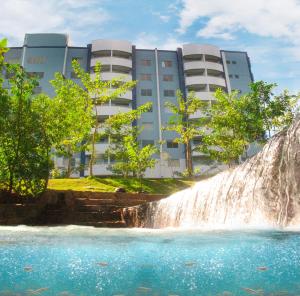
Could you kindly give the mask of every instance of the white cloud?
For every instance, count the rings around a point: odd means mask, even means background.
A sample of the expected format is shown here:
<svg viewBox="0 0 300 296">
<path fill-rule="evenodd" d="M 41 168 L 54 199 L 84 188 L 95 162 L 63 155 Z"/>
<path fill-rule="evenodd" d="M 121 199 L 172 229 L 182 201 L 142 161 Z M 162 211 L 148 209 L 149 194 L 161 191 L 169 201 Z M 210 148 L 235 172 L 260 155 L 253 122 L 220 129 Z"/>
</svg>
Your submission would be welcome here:
<svg viewBox="0 0 300 296">
<path fill-rule="evenodd" d="M 133 43 L 138 47 L 136 48 L 145 49 L 152 49 L 156 48 L 164 50 L 176 50 L 177 48 L 182 46 L 183 42 L 174 38 L 170 36 L 164 39 L 164 37 L 160 38 L 156 35 L 145 33 L 147 32 L 143 32 L 138 35 L 136 39 Z"/>
<path fill-rule="evenodd" d="M 91 31 L 99 30 L 100 26 L 110 18 L 109 14 L 99 5 L 99 1 L 93 0 L 87 0 L 83 1 L 77 0 L 49 0 L 45 1 L 33 0 L 12 0 L 8 1 L 2 1 L 1 6 L 0 31 L 0 37 L 8 37 L 10 45 L 21 45 L 24 38 L 25 33 L 49 32 L 68 33 L 77 42 L 79 43 L 84 30 L 86 35 Z"/>
<path fill-rule="evenodd" d="M 178 32 L 185 33 L 190 26 L 194 24 L 196 20 L 201 19 L 207 20 L 204 25 L 197 32 L 197 37 L 212 37 L 226 39 L 234 39 L 236 31 L 243 30 L 250 33 L 265 37 L 284 38 L 295 44 L 299 44 L 300 32 L 300 4 L 298 0 L 209 0 L 182 0 L 183 8 L 179 13 L 180 18 Z"/>
<path fill-rule="evenodd" d="M 160 20 L 166 23 L 169 22 L 170 18 L 170 17 L 169 15 L 165 15 L 158 12 L 153 12 L 152 14 L 155 16 L 159 17 Z"/>
</svg>

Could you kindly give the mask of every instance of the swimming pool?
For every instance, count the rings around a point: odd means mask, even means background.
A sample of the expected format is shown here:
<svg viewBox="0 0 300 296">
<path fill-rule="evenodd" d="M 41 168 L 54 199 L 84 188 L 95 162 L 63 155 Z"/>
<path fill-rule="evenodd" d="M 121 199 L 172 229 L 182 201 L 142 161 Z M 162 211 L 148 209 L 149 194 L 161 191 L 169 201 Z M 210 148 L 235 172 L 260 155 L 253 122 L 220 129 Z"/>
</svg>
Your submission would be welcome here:
<svg viewBox="0 0 300 296">
<path fill-rule="evenodd" d="M 207 231 L 193 230 L 101 229 L 75 226 L 57 227 L 33 227 L 20 226 L 16 227 L 0 227 L 0 295 L 58 295 L 62 296 L 121 295 L 151 295 L 155 296 L 174 295 L 186 296 L 193 295 L 224 295 L 300 295 L 300 233 L 270 230 L 222 231 Z"/>
</svg>

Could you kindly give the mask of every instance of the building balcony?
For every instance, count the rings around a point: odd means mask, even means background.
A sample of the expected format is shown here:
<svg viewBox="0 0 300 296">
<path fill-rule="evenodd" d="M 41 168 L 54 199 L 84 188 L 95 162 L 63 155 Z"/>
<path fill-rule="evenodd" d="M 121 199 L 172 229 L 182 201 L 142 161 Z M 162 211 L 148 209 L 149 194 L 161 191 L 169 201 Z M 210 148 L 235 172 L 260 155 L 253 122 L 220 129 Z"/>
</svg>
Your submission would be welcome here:
<svg viewBox="0 0 300 296">
<path fill-rule="evenodd" d="M 124 93 L 118 96 L 119 99 L 123 99 L 129 101 L 133 100 L 132 99 L 132 91 L 130 90 L 128 91 L 127 91 Z M 109 89 L 109 92 L 105 94 L 107 95 L 111 94 L 115 91 L 117 90 L 115 89 Z M 97 97 L 95 95 L 91 95 L 92 99 L 93 98 Z M 115 97 L 114 99 L 116 99 Z"/>
<path fill-rule="evenodd" d="M 101 74 L 101 79 L 104 81 L 108 81 L 113 79 L 117 79 L 121 81 L 128 82 L 128 81 L 132 81 L 132 75 L 130 74 L 117 73 L 109 72 L 104 72 L 102 73 Z M 90 75 L 92 79 L 94 79 L 96 74 L 95 73 L 91 73 Z"/>
<path fill-rule="evenodd" d="M 132 54 L 132 45 L 130 42 L 123 40 L 111 40 L 100 39 L 92 41 L 92 52 L 103 51 L 109 50 L 125 52 Z"/>
<path fill-rule="evenodd" d="M 206 91 L 200 92 L 202 91 L 197 92 L 196 90 L 195 95 L 196 97 L 204 101 L 216 100 L 215 99 L 214 94 L 215 93 Z"/>
<path fill-rule="evenodd" d="M 91 67 L 93 67 L 95 66 L 97 62 L 99 62 L 103 65 L 113 65 L 120 66 L 128 68 L 128 70 L 132 69 L 132 60 L 130 59 L 116 57 L 110 56 L 108 57 L 92 57 L 91 60 Z"/>
<path fill-rule="evenodd" d="M 130 106 L 118 106 L 114 105 L 108 106 L 110 105 L 105 105 L 103 106 L 97 106 L 97 115 L 100 116 L 109 116 L 114 115 L 119 113 L 128 112 L 132 110 L 132 107 Z"/>
<path fill-rule="evenodd" d="M 98 155 L 99 153 L 103 154 L 102 153 L 104 154 L 107 149 L 109 149 L 109 144 L 107 143 L 99 143 L 95 144 L 95 149 Z M 91 151 L 85 151 L 86 156 L 87 155 L 90 155 L 91 153 Z"/>
<path fill-rule="evenodd" d="M 218 58 L 222 58 L 221 57 L 220 49 L 218 47 L 211 45 L 203 44 L 205 45 L 195 44 L 184 44 L 183 47 L 183 57 L 187 56 L 200 55 L 204 55 L 213 56 Z"/>
<path fill-rule="evenodd" d="M 211 62 L 195 61 L 191 61 L 187 62 L 184 62 L 184 71 L 194 70 L 199 69 L 209 69 L 218 71 L 223 72 L 223 65 L 218 63 Z"/>
<path fill-rule="evenodd" d="M 220 77 L 208 76 L 188 76 L 190 77 L 185 77 L 185 81 L 187 86 L 196 85 L 203 85 L 210 84 L 219 86 L 224 87 L 226 87 L 226 83 L 224 78 Z"/>
</svg>

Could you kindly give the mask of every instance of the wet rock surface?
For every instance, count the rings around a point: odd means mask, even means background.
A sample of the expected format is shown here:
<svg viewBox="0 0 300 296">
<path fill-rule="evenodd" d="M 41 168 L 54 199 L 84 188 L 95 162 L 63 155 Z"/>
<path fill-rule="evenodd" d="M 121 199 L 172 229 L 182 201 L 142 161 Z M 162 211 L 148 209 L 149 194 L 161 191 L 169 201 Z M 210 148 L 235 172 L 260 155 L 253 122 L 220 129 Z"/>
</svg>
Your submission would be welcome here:
<svg viewBox="0 0 300 296">
<path fill-rule="evenodd" d="M 22 224 L 29 225 L 66 225 L 70 224 L 100 227 L 127 227 L 124 219 L 122 209 L 126 207 L 134 206 L 144 204 L 150 201 L 154 201 L 166 197 L 163 195 L 139 194 L 119 192 L 112 193 L 98 192 L 57 191 L 53 190 L 49 190 L 40 197 L 35 199 L 22 199 L 15 196 L 8 198 L 6 194 L 0 192 L 0 225 L 18 225 Z"/>
</svg>

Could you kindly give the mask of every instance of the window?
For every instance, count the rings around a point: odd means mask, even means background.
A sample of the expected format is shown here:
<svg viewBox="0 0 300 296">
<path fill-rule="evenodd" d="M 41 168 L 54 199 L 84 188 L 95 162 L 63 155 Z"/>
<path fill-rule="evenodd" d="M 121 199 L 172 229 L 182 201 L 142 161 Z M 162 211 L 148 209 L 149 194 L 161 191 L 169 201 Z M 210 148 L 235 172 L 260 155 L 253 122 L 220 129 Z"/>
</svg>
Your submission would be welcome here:
<svg viewBox="0 0 300 296">
<path fill-rule="evenodd" d="M 71 75 L 70 75 L 72 79 L 79 79 L 79 78 L 75 72 L 71 72 Z"/>
<path fill-rule="evenodd" d="M 141 142 L 141 146 L 144 147 L 148 145 L 154 145 L 154 140 L 142 140 Z"/>
<path fill-rule="evenodd" d="M 176 143 L 172 141 L 167 141 L 167 148 L 178 148 L 178 143 Z"/>
<path fill-rule="evenodd" d="M 152 96 L 152 89 L 141 89 L 141 96 Z"/>
<path fill-rule="evenodd" d="M 162 67 L 164 68 L 168 68 L 172 67 L 172 61 L 168 60 L 166 60 L 162 62 Z"/>
<path fill-rule="evenodd" d="M 164 112 L 167 113 L 172 113 L 172 111 L 168 108 L 170 107 L 164 106 Z"/>
<path fill-rule="evenodd" d="M 80 64 L 83 60 L 83 58 L 81 57 L 72 57 L 72 63 L 74 61 L 78 61 Z"/>
<path fill-rule="evenodd" d="M 239 76 L 240 75 L 235 75 L 235 79 L 236 77 L 238 80 Z"/>
<path fill-rule="evenodd" d="M 97 143 L 102 144 L 110 142 L 109 141 L 108 136 L 103 136 L 105 137 L 101 137 Z"/>
<path fill-rule="evenodd" d="M 163 81 L 173 81 L 173 75 L 163 75 Z"/>
<path fill-rule="evenodd" d="M 236 61 L 232 61 L 232 64 L 237 64 L 237 62 Z"/>
<path fill-rule="evenodd" d="M 42 88 L 39 86 L 35 87 L 33 90 L 33 94 L 40 94 L 42 92 Z"/>
<path fill-rule="evenodd" d="M 142 126 L 145 131 L 146 131 L 149 130 L 147 131 L 153 130 L 153 122 L 142 122 Z"/>
<path fill-rule="evenodd" d="M 167 97 L 174 97 L 175 95 L 175 91 L 173 90 L 164 90 L 164 96 Z"/>
<path fill-rule="evenodd" d="M 145 111 L 150 113 L 153 112 L 153 106 L 152 104 L 148 111 Z"/>
<path fill-rule="evenodd" d="M 32 57 L 28 57 L 27 59 L 27 63 L 30 64 L 44 64 L 46 62 L 46 58 L 42 56 L 34 56 Z"/>
<path fill-rule="evenodd" d="M 5 73 L 5 79 L 9 79 L 13 78 L 14 74 L 7 71 Z"/>
<path fill-rule="evenodd" d="M 230 60 L 226 60 L 226 63 L 229 64 L 230 64 Z"/>
<path fill-rule="evenodd" d="M 233 75 L 231 74 L 229 74 L 229 78 L 233 78 Z"/>
<path fill-rule="evenodd" d="M 104 154 L 97 154 L 95 158 L 95 164 L 107 164 L 108 162 L 107 156 Z"/>
<path fill-rule="evenodd" d="M 202 138 L 195 138 L 197 139 L 193 139 L 193 144 L 196 146 L 203 144 L 203 142 Z"/>
<path fill-rule="evenodd" d="M 20 58 L 8 58 L 7 61 L 7 63 L 12 64 L 20 64 Z"/>
<path fill-rule="evenodd" d="M 180 167 L 180 163 L 179 159 L 168 159 L 168 167 Z"/>
<path fill-rule="evenodd" d="M 146 59 L 142 59 L 141 61 L 141 65 L 144 66 L 151 66 L 151 60 Z"/>
<path fill-rule="evenodd" d="M 140 80 L 143 81 L 151 81 L 152 79 L 152 75 L 150 74 L 141 74 L 140 76 Z"/>
<path fill-rule="evenodd" d="M 29 77 L 40 79 L 42 79 L 44 76 L 44 72 L 28 72 L 27 75 L 28 73 Z"/>
</svg>

